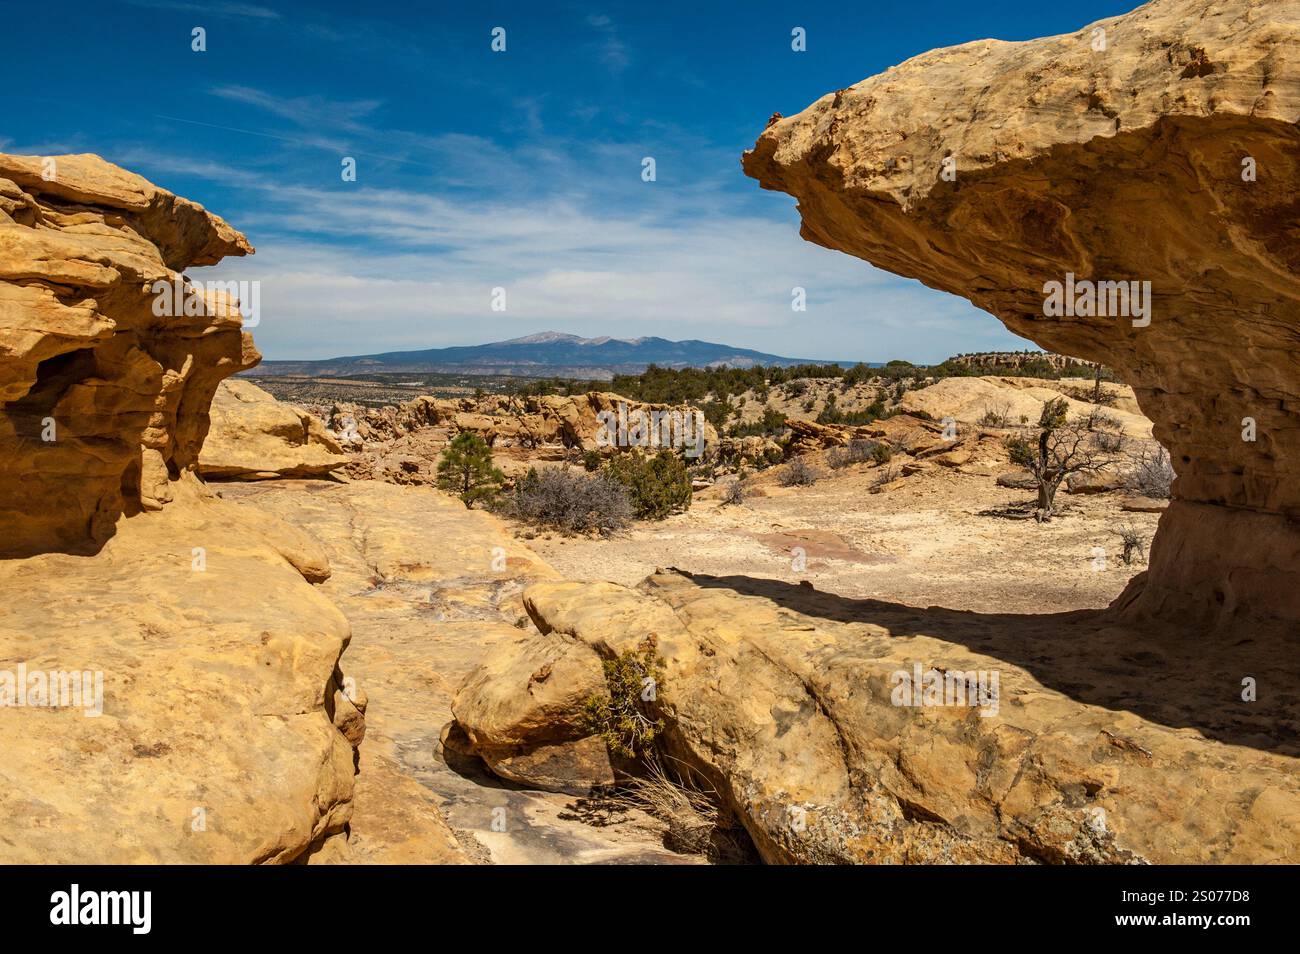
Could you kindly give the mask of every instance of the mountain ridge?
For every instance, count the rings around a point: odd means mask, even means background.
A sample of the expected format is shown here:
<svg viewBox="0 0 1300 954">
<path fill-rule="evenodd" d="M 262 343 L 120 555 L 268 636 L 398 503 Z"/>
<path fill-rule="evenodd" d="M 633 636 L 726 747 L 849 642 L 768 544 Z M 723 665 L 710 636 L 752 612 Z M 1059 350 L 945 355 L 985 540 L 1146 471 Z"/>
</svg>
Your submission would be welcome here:
<svg viewBox="0 0 1300 954">
<path fill-rule="evenodd" d="M 739 367 L 833 363 L 829 360 L 787 357 L 724 344 L 693 339 L 675 341 L 655 336 L 628 338 L 601 337 L 589 338 L 557 331 L 544 331 L 516 338 L 476 345 L 385 352 L 306 361 L 280 360 L 262 362 L 256 371 L 257 376 L 288 375 L 340 376 L 363 373 L 448 373 L 561 376 L 602 379 L 616 374 L 639 373 L 651 364 L 668 368 L 732 366 Z"/>
</svg>

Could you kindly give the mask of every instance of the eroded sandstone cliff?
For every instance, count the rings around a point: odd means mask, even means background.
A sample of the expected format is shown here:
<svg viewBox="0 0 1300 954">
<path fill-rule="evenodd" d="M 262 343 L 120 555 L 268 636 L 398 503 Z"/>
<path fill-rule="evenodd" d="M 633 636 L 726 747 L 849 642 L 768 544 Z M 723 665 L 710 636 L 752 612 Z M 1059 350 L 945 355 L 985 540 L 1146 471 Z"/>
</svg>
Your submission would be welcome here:
<svg viewBox="0 0 1300 954">
<path fill-rule="evenodd" d="M 182 270 L 254 251 L 244 237 L 215 215 L 93 155 L 30 157 L 0 155 L 0 521 L 0 555 L 96 549 L 112 532 L 118 516 L 161 507 L 174 494 L 170 483 L 194 465 L 208 426 L 208 408 L 219 381 L 259 360 L 250 336 L 242 331 L 238 303 L 218 290 L 159 307 L 154 283 L 183 284 Z"/>
<path fill-rule="evenodd" d="M 1097 22 L 1070 34 L 1022 43 L 980 41 L 930 52 L 821 99 L 797 115 L 773 122 L 742 161 L 747 174 L 798 199 L 803 238 L 964 297 L 1046 349 L 1106 363 L 1130 383 L 1178 471 L 1175 496 L 1153 545 L 1150 567 L 1116 604 L 1134 619 L 1179 617 L 1201 628 L 1300 620 L 1300 248 L 1295 184 L 1300 176 L 1300 9 L 1287 0 L 1156 0 L 1126 15 Z M 1149 324 L 1142 316 L 1046 317 L 1045 284 L 1066 281 L 1067 272 L 1079 280 L 1150 282 Z"/>
<path fill-rule="evenodd" d="M 351 634 L 347 618 L 311 585 L 330 576 L 329 558 L 307 534 L 252 507 L 220 500 L 192 473 L 208 427 L 209 405 L 220 380 L 258 360 L 234 299 L 219 290 L 196 295 L 181 270 L 253 251 L 242 235 L 205 210 L 95 156 L 0 157 L 0 593 L 0 861 L 11 863 L 241 863 L 294 861 L 344 831 L 351 815 L 357 747 L 364 733 L 363 700 L 338 665 Z M 160 308 L 156 281 L 182 291 Z"/>
</svg>

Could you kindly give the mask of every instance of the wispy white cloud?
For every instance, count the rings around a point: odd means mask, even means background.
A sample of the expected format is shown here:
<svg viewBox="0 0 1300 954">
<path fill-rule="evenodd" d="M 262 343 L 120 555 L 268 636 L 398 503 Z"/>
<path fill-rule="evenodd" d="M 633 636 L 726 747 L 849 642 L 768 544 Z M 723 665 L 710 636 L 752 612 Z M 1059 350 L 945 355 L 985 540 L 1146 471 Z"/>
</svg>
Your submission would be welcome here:
<svg viewBox="0 0 1300 954">
<path fill-rule="evenodd" d="M 587 24 L 599 34 L 595 47 L 599 59 L 613 74 L 619 74 L 626 70 L 632 62 L 628 45 L 621 37 L 619 29 L 611 17 L 603 14 L 592 14 L 587 17 Z"/>
<path fill-rule="evenodd" d="M 371 117 L 382 104 L 380 100 L 343 101 L 315 95 L 289 97 L 279 96 L 243 85 L 224 85 L 213 88 L 212 93 L 220 98 L 256 107 L 288 120 L 301 127 L 331 127 L 353 132 L 372 133 L 375 129 L 361 121 Z"/>
<path fill-rule="evenodd" d="M 518 121 L 502 142 L 476 132 L 400 130 L 384 125 L 380 100 L 283 96 L 239 84 L 212 89 L 220 100 L 249 107 L 248 126 L 217 126 L 277 142 L 258 164 L 237 166 L 211 159 L 161 155 L 151 149 L 124 150 L 115 158 L 167 184 L 172 177 L 215 181 L 245 197 L 236 208 L 217 210 L 251 236 L 258 255 L 217 266 L 217 275 L 262 282 L 260 347 L 271 358 L 311 358 L 476 343 L 551 329 L 587 335 L 700 337 L 792 356 L 824 359 L 939 360 L 956 352 L 1024 345 L 993 319 L 964 302 L 799 240 L 797 215 L 788 199 L 737 190 L 736 157 L 731 150 L 669 123 L 643 120 L 616 137 L 573 139 L 547 132 L 544 94 L 515 98 Z M 346 151 L 360 158 L 357 183 L 341 183 L 333 169 L 302 150 Z M 640 181 L 641 156 L 657 157 L 658 182 Z M 806 289 L 807 312 L 790 309 L 794 287 Z M 493 288 L 506 288 L 507 311 L 491 310 Z M 587 21 L 601 35 L 616 28 L 606 16 Z M 279 127 L 273 132 L 250 128 L 270 116 Z"/>
<path fill-rule="evenodd" d="M 127 5 L 148 9 L 173 11 L 200 14 L 222 18 L 241 18 L 259 20 L 277 20 L 282 17 L 277 11 L 263 6 L 234 2 L 185 2 L 185 0 L 124 0 Z"/>
<path fill-rule="evenodd" d="M 1017 340 L 962 300 L 937 297 L 920 286 L 799 240 L 793 223 L 747 216 L 692 216 L 689 203 L 669 202 L 632 216 L 546 197 L 524 205 L 459 203 L 421 193 L 363 188 L 353 191 L 274 188 L 265 181 L 266 206 L 240 222 L 260 246 L 257 258 L 223 263 L 219 275 L 261 280 L 263 321 L 255 336 L 268 356 L 306 358 L 473 343 L 549 329 L 589 335 L 706 337 L 801 357 L 885 359 L 898 356 L 935 361 L 958 351 L 1009 345 Z M 807 289 L 808 311 L 791 311 L 791 292 L 795 285 Z M 493 288 L 506 288 L 507 311 L 491 310 Z"/>
</svg>

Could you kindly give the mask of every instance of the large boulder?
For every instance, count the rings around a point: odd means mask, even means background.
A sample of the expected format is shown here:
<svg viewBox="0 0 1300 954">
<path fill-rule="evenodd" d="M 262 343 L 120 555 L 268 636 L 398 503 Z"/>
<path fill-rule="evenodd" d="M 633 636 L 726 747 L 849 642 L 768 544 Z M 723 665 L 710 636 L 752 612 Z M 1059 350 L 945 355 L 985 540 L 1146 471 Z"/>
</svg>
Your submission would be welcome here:
<svg viewBox="0 0 1300 954">
<path fill-rule="evenodd" d="M 172 482 L 196 463 L 208 425 L 208 408 L 220 380 L 260 360 L 250 337 L 242 331 L 238 302 L 223 289 L 196 288 L 180 275 L 186 267 L 215 264 L 226 256 L 253 253 L 245 237 L 202 207 L 94 156 L 21 157 L 0 154 L 0 516 L 6 531 L 0 538 L 0 555 L 95 549 L 111 534 L 119 515 L 161 508 L 172 496 Z M 163 300 L 157 289 L 182 288 L 182 294 Z"/>
<path fill-rule="evenodd" d="M 1169 448 L 1179 479 L 1152 548 L 1150 567 L 1116 603 L 1131 619 L 1176 618 L 1201 628 L 1262 626 L 1282 633 L 1300 619 L 1300 240 L 1296 225 L 1295 185 L 1300 173 L 1300 8 L 1289 0 L 1156 0 L 1122 16 L 1105 19 L 1065 35 L 1018 43 L 987 40 L 936 50 L 822 98 L 796 116 L 774 120 L 742 162 L 747 175 L 798 200 L 804 238 L 968 299 L 1043 348 L 1107 364 L 1130 384 L 1159 441 Z M 1147 314 L 1081 317 L 1087 306 L 1058 315 L 1045 301 L 1060 282 L 1150 282 Z"/>
<path fill-rule="evenodd" d="M 325 477 L 348 462 L 343 448 L 320 420 L 304 411 L 278 401 L 270 394 L 248 381 L 231 378 L 220 383 L 210 410 L 211 423 L 198 460 L 198 472 L 207 479 L 260 479 L 278 477 Z"/>
<path fill-rule="evenodd" d="M 1111 625 L 1102 617 L 1001 617 L 851 600 L 771 579 L 703 577 L 662 570 L 634 589 L 608 584 L 538 582 L 525 591 L 525 604 L 539 630 L 517 654 L 518 667 L 488 665 L 468 677 L 454 711 L 481 745 L 501 740 L 539 737 L 545 718 L 567 733 L 577 724 L 574 709 L 589 690 L 596 663 L 653 641 L 665 664 L 650 715 L 664 719 L 664 755 L 703 777 L 702 790 L 718 793 L 768 862 L 945 863 L 1293 863 L 1300 860 L 1300 784 L 1294 743 L 1278 736 L 1275 710 L 1244 703 L 1227 692 L 1241 671 L 1269 672 L 1282 706 L 1295 704 L 1296 660 L 1277 645 L 1206 649 L 1173 633 L 1144 634 Z M 914 696 L 898 691 L 919 673 Z M 559 649 L 567 662 L 545 668 Z M 944 687 L 932 698 L 933 673 Z"/>
<path fill-rule="evenodd" d="M 5 741 L 0 777 L 0 862 L 9 864 L 252 863 L 294 861 L 344 831 L 352 813 L 355 750 L 365 725 L 339 660 L 351 632 L 346 617 L 300 575 L 295 560 L 320 578 L 323 557 L 290 534 L 284 524 L 250 507 L 213 499 L 193 477 L 174 486 L 176 500 L 162 512 L 127 519 L 94 558 L 56 553 L 0 561 L 0 586 L 6 594 L 6 611 L 0 615 L 0 731 Z M 43 681 L 50 689 L 38 699 L 35 690 Z M 17 684 L 25 673 L 27 693 Z"/>
</svg>

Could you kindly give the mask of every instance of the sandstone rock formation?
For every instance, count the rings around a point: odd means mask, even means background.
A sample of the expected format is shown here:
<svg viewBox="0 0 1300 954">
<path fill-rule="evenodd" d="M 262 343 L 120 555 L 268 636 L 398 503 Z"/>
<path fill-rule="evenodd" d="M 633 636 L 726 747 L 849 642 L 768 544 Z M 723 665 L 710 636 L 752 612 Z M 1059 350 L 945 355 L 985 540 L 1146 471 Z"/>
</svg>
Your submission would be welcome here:
<svg viewBox="0 0 1300 954">
<path fill-rule="evenodd" d="M 1028 379 L 981 377 L 977 378 L 947 378 L 925 388 L 906 392 L 897 404 L 903 412 L 922 412 L 938 422 L 949 416 L 960 426 L 977 426 L 988 421 L 987 415 L 1001 419 L 1007 426 L 1037 425 L 1044 403 L 1065 398 L 1071 417 L 1086 417 L 1095 410 L 1117 424 L 1117 431 L 1129 437 L 1140 439 L 1151 438 L 1152 423 L 1140 414 L 1120 406 L 1096 408 L 1067 394 L 1052 382 Z"/>
<path fill-rule="evenodd" d="M 589 690 L 596 663 L 653 639 L 666 664 L 653 712 L 664 719 L 666 753 L 724 801 L 767 861 L 809 863 L 1162 863 L 1295 862 L 1300 841 L 1300 790 L 1294 734 L 1281 741 L 1273 710 L 1226 702 L 1210 713 L 1203 704 L 1246 663 L 1278 675 L 1279 706 L 1296 706 L 1295 661 L 1277 647 L 1255 646 L 1248 661 L 1189 643 L 1178 634 L 1139 635 L 1096 618 L 983 615 L 851 600 L 770 579 L 704 577 L 662 570 L 634 590 L 613 584 L 537 583 L 524 592 L 525 604 L 538 628 L 513 666 L 490 662 L 468 678 L 453 706 L 480 752 L 541 738 L 542 722 L 556 731 L 575 725 L 573 702 Z M 898 703 L 899 674 L 919 669 L 962 681 L 973 703 L 979 673 L 998 674 L 994 705 Z"/>
<path fill-rule="evenodd" d="M 373 409 L 342 403 L 321 412 L 331 432 L 354 456 L 346 471 L 350 477 L 381 479 L 400 484 L 433 483 L 439 453 L 460 432 L 474 433 L 490 444 L 509 479 L 518 476 L 534 461 L 565 461 L 583 452 L 594 451 L 609 455 L 634 446 L 650 452 L 665 446 L 684 452 L 696 447 L 696 434 L 700 434 L 699 457 L 717 450 L 720 442 L 716 431 L 694 407 L 638 402 L 606 391 L 569 396 L 553 395 L 518 397 L 498 395 L 456 399 L 422 396 L 404 404 Z M 651 425 L 657 413 L 665 425 L 642 428 L 643 440 L 631 429 L 640 419 Z M 613 422 L 615 432 L 611 443 L 606 421 Z M 628 422 L 620 433 L 619 421 Z M 689 417 L 691 424 L 680 428 Z"/>
<path fill-rule="evenodd" d="M 351 814 L 357 746 L 364 735 L 364 694 L 353 691 L 338 662 L 351 633 L 346 617 L 311 585 L 330 576 L 329 558 L 313 538 L 266 513 L 218 499 L 193 473 L 208 426 L 208 406 L 221 379 L 258 361 L 235 300 L 221 290 L 198 290 L 180 275 L 182 269 L 253 251 L 242 235 L 200 208 L 94 156 L 0 157 L 0 558 L 5 610 L 0 616 L 0 863 L 254 863 L 298 860 L 344 832 Z M 181 291 L 177 299 L 161 299 L 155 281 Z"/>
<path fill-rule="evenodd" d="M 771 124 L 742 162 L 747 174 L 798 199 L 804 238 L 969 299 L 1045 349 L 1105 363 L 1131 385 L 1178 471 L 1175 494 L 1152 548 L 1150 567 L 1115 605 L 1133 619 L 1178 618 L 1199 628 L 1260 625 L 1281 631 L 1300 618 L 1300 345 L 1300 258 L 1294 189 L 1300 169 L 1300 8 L 1287 0 L 1155 0 L 1128 14 L 1091 24 L 1071 34 L 1021 43 L 980 41 L 931 52 L 822 98 L 799 114 Z M 1098 317 L 1047 317 L 1048 282 L 1067 282 L 1067 274 L 1080 281 L 1150 282 L 1148 323 L 1138 314 Z"/>
<path fill-rule="evenodd" d="M 183 269 L 253 252 L 246 240 L 217 216 L 93 155 L 42 158 L 0 155 L 0 515 L 6 531 L 0 538 L 0 555 L 94 549 L 112 533 L 118 515 L 159 508 L 172 497 L 172 481 L 194 466 L 208 425 L 207 410 L 220 380 L 260 359 L 249 336 L 242 332 L 238 303 L 223 291 L 205 291 L 159 307 L 154 282 L 176 284 Z"/>
<path fill-rule="evenodd" d="M 345 612 L 353 634 L 343 658 L 343 670 L 367 696 L 366 721 L 348 837 L 331 839 L 311 862 L 392 863 L 686 863 L 692 860 L 662 848 L 662 826 L 627 822 L 597 828 L 576 817 L 571 796 L 538 789 L 576 788 L 556 775 L 579 765 L 572 759 L 557 760 L 549 773 L 540 760 L 504 753 L 494 764 L 504 777 L 528 777 L 527 789 L 496 780 L 474 759 L 461 754 L 461 740 L 446 732 L 457 688 L 481 664 L 508 663 L 528 624 L 521 596 L 527 583 L 557 580 L 557 573 L 489 513 L 467 510 L 457 499 L 431 488 L 360 480 L 349 482 L 282 480 L 224 484 L 222 496 L 312 530 L 334 569 L 319 591 Z M 481 710 L 493 732 L 530 707 L 527 693 L 520 700 L 496 696 L 497 704 Z M 531 686 L 535 694 L 566 682 L 567 673 L 558 666 L 551 677 L 540 676 Z M 605 754 L 599 741 L 589 739 L 585 747 L 557 748 L 559 755 Z M 539 725 L 525 714 L 522 724 Z"/>
<path fill-rule="evenodd" d="M 423 396 L 400 406 L 366 409 L 354 404 L 334 406 L 328 416 L 331 429 L 338 435 L 354 434 L 358 441 L 393 440 L 421 427 L 448 427 L 452 433 L 473 432 L 495 447 L 555 444 L 592 451 L 606 446 L 596 438 L 603 426 L 600 415 L 609 414 L 616 422 L 621 414 L 628 417 L 675 412 L 679 415 L 694 415 L 698 410 L 686 405 L 671 405 L 640 402 L 607 392 L 590 392 L 576 396 L 547 395 L 519 398 L 501 395 L 454 399 Z M 647 430 L 647 447 L 671 446 L 660 432 Z M 716 431 L 706 423 L 704 431 L 706 445 L 717 441 Z"/>
<path fill-rule="evenodd" d="M 220 383 L 210 410 L 210 426 L 198 460 L 198 471 L 204 478 L 225 479 L 262 479 L 272 477 L 318 477 L 326 475 L 348 463 L 342 447 L 319 419 L 306 412 L 280 402 L 247 380 L 231 379 Z"/>
<path fill-rule="evenodd" d="M 1060 370 L 1071 369 L 1081 375 L 1090 374 L 1093 370 L 1092 364 L 1082 359 L 1048 352 L 1027 350 L 1015 352 L 983 352 L 957 355 L 946 359 L 945 364 L 956 365 L 978 369 L 990 374 L 1006 373 L 1004 369 L 1019 369 L 1030 365 L 1039 366 L 1045 365 Z"/>
<path fill-rule="evenodd" d="M 0 561 L 0 584 L 7 606 L 0 618 L 0 672 L 13 677 L 60 674 L 43 703 L 18 699 L 0 674 L 0 738 L 0 862 L 9 864 L 250 863 L 292 861 L 344 830 L 352 811 L 355 748 L 365 726 L 338 663 L 351 631 L 346 617 L 294 569 L 300 563 L 317 578 L 328 574 L 328 561 L 316 544 L 283 533 L 284 525 L 258 510 L 211 498 L 193 478 L 174 485 L 175 501 L 162 512 L 127 519 L 95 557 L 52 554 Z M 65 678 L 77 679 L 97 672 L 102 693 L 95 716 L 93 698 L 60 695 Z"/>
</svg>

